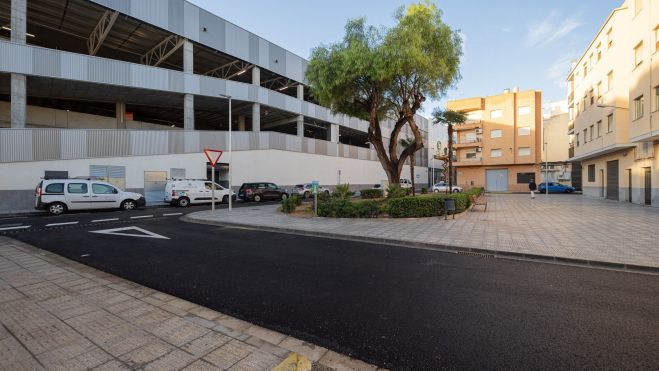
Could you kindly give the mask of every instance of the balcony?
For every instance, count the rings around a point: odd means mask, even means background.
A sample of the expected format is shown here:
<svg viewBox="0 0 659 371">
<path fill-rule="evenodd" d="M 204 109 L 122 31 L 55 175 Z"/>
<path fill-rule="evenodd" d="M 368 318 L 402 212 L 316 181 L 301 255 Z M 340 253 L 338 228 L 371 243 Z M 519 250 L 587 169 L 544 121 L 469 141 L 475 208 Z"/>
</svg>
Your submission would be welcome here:
<svg viewBox="0 0 659 371">
<path fill-rule="evenodd" d="M 482 157 L 478 157 L 474 158 L 461 158 L 457 161 L 453 162 L 453 166 L 458 167 L 476 166 L 480 166 L 483 164 Z"/>
<path fill-rule="evenodd" d="M 573 158 L 574 156 L 575 149 L 574 151 L 574 146 L 570 146 L 568 151 L 569 155 L 569 158 Z"/>
<path fill-rule="evenodd" d="M 574 130 L 574 120 L 570 120 L 568 123 L 568 134 L 572 134 Z"/>
<path fill-rule="evenodd" d="M 482 140 L 481 138 L 478 138 L 474 139 L 461 139 L 456 143 L 452 146 L 456 149 L 465 148 L 482 147 Z"/>
<path fill-rule="evenodd" d="M 463 124 L 454 126 L 454 130 L 459 131 L 473 130 L 478 128 L 482 128 L 483 122 L 482 124 L 482 120 L 468 120 Z"/>
</svg>

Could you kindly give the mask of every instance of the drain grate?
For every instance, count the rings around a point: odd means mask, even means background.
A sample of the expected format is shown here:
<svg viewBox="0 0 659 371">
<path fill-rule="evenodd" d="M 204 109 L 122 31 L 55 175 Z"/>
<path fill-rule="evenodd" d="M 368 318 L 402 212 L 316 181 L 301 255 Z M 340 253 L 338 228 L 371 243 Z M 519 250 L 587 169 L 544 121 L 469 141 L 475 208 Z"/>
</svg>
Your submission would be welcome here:
<svg viewBox="0 0 659 371">
<path fill-rule="evenodd" d="M 472 256 L 484 258 L 494 258 L 494 255 L 492 254 L 480 253 L 476 252 L 462 251 L 457 251 L 457 254 L 469 256 Z"/>
</svg>

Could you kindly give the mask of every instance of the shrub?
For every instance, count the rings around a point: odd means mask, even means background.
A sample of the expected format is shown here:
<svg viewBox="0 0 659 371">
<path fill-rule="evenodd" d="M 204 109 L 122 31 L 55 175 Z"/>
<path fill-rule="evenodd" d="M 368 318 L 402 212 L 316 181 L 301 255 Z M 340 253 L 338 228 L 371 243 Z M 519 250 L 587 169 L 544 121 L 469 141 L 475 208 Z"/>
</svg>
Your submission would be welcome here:
<svg viewBox="0 0 659 371">
<path fill-rule="evenodd" d="M 381 198 L 383 197 L 383 193 L 381 189 L 365 189 L 360 191 L 362 200 L 363 199 L 368 199 Z"/>
<path fill-rule="evenodd" d="M 297 206 L 301 205 L 302 201 L 301 197 L 297 195 L 295 195 L 281 201 L 282 207 L 282 211 L 285 213 L 290 213 L 294 212 Z"/>
<path fill-rule="evenodd" d="M 466 193 L 460 193 L 436 195 L 430 195 L 415 197 L 407 197 L 388 200 L 387 205 L 387 213 L 394 218 L 405 218 L 438 216 L 444 214 L 444 203 L 446 199 L 455 199 L 456 213 L 462 212 L 470 207 L 471 203 L 471 194 Z"/>
<path fill-rule="evenodd" d="M 381 212 L 380 202 L 373 200 L 366 200 L 352 203 L 352 208 L 351 212 L 353 217 L 366 218 L 376 218 Z"/>
<path fill-rule="evenodd" d="M 348 199 L 351 197 L 352 193 L 350 190 L 350 188 L 349 184 L 340 184 L 335 187 L 334 193 L 333 191 L 332 196 L 337 198 L 344 199 Z"/>
<path fill-rule="evenodd" d="M 325 217 L 348 218 L 374 218 L 381 214 L 382 210 L 379 201 L 373 200 L 368 200 L 353 202 L 349 200 L 335 197 L 325 201 L 318 203 L 318 215 Z"/>
<path fill-rule="evenodd" d="M 428 189 L 426 187 L 422 187 L 421 190 L 421 194 L 426 194 L 428 193 Z"/>
<path fill-rule="evenodd" d="M 387 197 L 388 199 L 399 198 L 407 196 L 410 192 L 410 190 L 405 188 L 401 188 L 399 184 L 392 184 L 388 186 L 387 191 Z"/>
</svg>

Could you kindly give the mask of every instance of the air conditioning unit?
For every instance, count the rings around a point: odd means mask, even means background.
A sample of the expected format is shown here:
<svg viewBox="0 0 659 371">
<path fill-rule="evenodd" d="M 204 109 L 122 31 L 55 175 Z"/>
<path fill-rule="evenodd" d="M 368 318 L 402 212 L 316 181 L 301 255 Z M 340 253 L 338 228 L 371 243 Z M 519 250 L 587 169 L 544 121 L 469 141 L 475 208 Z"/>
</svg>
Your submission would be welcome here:
<svg viewBox="0 0 659 371">
<path fill-rule="evenodd" d="M 482 148 L 478 147 L 476 148 L 476 152 L 482 152 Z"/>
<path fill-rule="evenodd" d="M 475 131 L 476 134 L 482 134 L 483 130 L 480 128 L 476 128 Z"/>
</svg>

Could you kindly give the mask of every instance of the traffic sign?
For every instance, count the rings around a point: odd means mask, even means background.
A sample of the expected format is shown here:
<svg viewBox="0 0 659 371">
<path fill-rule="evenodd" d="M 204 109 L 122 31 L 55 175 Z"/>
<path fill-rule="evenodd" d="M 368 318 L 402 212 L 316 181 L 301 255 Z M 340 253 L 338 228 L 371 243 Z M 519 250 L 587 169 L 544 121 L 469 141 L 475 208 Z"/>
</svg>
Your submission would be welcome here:
<svg viewBox="0 0 659 371">
<path fill-rule="evenodd" d="M 213 167 L 213 169 L 219 160 L 223 152 L 222 150 L 204 149 L 204 153 Z"/>
<path fill-rule="evenodd" d="M 312 181 L 312 190 L 315 195 L 318 191 L 319 187 L 319 181 Z"/>
</svg>

